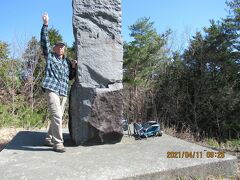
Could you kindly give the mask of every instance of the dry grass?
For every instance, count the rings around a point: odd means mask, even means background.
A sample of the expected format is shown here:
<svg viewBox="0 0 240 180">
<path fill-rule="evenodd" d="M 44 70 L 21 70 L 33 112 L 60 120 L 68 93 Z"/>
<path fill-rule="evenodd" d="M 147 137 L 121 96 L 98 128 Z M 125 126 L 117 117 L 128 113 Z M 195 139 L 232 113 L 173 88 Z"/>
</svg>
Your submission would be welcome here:
<svg viewBox="0 0 240 180">
<path fill-rule="evenodd" d="M 0 150 L 1 152 L 3 148 L 4 149 L 6 146 L 19 131 L 24 130 L 21 128 L 1 128 L 0 131 Z"/>
</svg>

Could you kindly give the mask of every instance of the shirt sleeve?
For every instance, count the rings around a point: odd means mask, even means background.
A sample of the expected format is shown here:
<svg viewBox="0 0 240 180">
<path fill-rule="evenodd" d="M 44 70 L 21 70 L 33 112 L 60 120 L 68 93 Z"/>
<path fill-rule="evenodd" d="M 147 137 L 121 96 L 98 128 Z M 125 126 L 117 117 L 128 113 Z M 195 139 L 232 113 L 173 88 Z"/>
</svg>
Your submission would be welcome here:
<svg viewBox="0 0 240 180">
<path fill-rule="evenodd" d="M 48 27 L 47 25 L 43 25 L 41 31 L 41 46 L 45 59 L 47 59 L 49 51 L 49 46 L 50 48 L 49 44 L 48 31 Z"/>
</svg>

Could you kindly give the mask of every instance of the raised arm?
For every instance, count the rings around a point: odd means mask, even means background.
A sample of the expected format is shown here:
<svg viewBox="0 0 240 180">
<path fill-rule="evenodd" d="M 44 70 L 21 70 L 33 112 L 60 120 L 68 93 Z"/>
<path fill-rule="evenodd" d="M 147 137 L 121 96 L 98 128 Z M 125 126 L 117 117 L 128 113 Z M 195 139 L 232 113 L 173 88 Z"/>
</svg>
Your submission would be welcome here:
<svg viewBox="0 0 240 180">
<path fill-rule="evenodd" d="M 49 51 L 49 45 L 48 30 L 48 24 L 49 18 L 47 13 L 45 13 L 42 17 L 43 21 L 43 25 L 41 31 L 41 45 L 45 59 L 47 59 L 47 58 Z"/>
</svg>

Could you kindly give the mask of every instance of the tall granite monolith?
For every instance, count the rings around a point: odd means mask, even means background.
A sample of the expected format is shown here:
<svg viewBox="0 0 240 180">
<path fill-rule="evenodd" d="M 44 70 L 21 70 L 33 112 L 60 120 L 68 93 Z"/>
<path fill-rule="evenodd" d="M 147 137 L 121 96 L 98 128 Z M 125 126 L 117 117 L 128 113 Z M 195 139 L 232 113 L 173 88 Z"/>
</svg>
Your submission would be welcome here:
<svg viewBox="0 0 240 180">
<path fill-rule="evenodd" d="M 123 135 L 123 130 L 121 125 L 121 121 L 123 114 L 122 86 L 123 69 L 122 71 L 123 53 L 123 44 L 121 34 L 121 0 L 73 0 L 73 28 L 77 50 L 78 62 L 78 66 L 76 80 L 71 88 L 69 112 L 69 128 L 72 139 L 77 145 L 84 144 L 92 140 L 98 140 L 101 142 L 106 143 L 119 142 Z"/>
</svg>

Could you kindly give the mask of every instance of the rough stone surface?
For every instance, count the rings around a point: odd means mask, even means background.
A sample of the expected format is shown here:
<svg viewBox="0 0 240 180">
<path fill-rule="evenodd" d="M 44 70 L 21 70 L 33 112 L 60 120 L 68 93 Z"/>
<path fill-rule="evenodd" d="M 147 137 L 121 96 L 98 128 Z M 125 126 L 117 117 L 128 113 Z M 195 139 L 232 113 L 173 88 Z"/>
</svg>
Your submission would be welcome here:
<svg viewBox="0 0 240 180">
<path fill-rule="evenodd" d="M 122 92 L 120 91 L 109 91 L 111 92 L 100 93 L 96 93 L 98 94 L 94 100 L 92 107 L 91 119 L 90 117 L 89 122 L 89 123 L 101 132 L 99 134 L 102 142 L 111 142 L 116 141 L 116 142 L 120 141 L 122 136 L 117 134 L 122 134 L 122 129 L 121 122 L 119 118 L 122 117 L 123 108 L 122 99 Z"/>
<path fill-rule="evenodd" d="M 190 179 L 205 179 L 208 177 L 222 177 L 219 179 L 235 179 L 237 167 L 237 157 L 226 154 L 224 158 L 218 158 L 216 157 L 210 158 L 205 157 L 207 152 L 215 152 L 214 150 L 191 143 L 166 135 L 165 134 L 161 137 L 157 137 L 140 140 L 134 140 L 134 137 L 124 136 L 120 143 L 99 145 L 95 146 L 74 146 L 71 142 L 68 133 L 64 133 L 66 153 L 57 153 L 52 151 L 52 148 L 43 146 L 43 141 L 47 131 L 42 132 L 34 131 L 23 131 L 18 133 L 11 143 L 0 153 L 0 180 L 15 180 L 24 179 L 29 180 L 44 179 L 73 180 L 77 179 L 96 180 L 126 179 L 137 180 L 155 180 Z M 202 152 L 202 158 L 167 158 L 167 152 Z"/>
<path fill-rule="evenodd" d="M 120 141 L 122 136 L 122 131 L 120 122 L 122 118 L 122 108 L 123 104 L 121 96 L 122 96 L 122 82 L 123 72 L 122 68 L 123 54 L 123 45 L 121 35 L 121 0 L 73 0 L 73 27 L 75 39 L 77 47 L 78 65 L 77 77 L 75 82 L 71 89 L 70 108 L 70 119 L 69 128 L 73 139 L 76 144 L 82 144 L 94 138 L 100 138 L 100 140 L 107 143 L 109 139 L 105 138 L 107 134 L 111 134 L 114 139 Z"/>
</svg>

